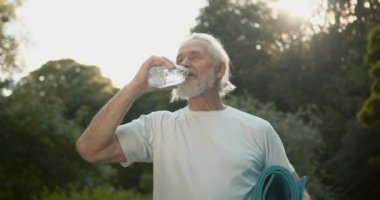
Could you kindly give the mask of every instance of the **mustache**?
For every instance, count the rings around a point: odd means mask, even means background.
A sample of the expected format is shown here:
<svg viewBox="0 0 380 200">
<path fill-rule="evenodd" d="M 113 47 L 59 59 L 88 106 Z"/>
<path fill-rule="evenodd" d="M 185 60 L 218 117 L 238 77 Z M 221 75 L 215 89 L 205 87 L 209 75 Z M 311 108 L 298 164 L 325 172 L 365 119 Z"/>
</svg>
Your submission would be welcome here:
<svg viewBox="0 0 380 200">
<path fill-rule="evenodd" d="M 194 70 L 190 69 L 188 69 L 188 75 L 196 76 L 196 74 Z"/>
</svg>

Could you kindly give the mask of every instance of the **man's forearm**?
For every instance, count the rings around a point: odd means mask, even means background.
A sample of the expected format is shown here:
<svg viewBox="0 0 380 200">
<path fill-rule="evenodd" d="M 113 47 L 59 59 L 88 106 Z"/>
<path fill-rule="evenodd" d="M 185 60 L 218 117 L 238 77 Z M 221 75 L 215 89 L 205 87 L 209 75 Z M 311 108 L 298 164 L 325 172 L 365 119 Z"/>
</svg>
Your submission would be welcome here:
<svg viewBox="0 0 380 200">
<path fill-rule="evenodd" d="M 136 99 L 145 93 L 157 90 L 157 89 L 147 84 L 148 70 L 153 66 L 166 66 L 169 68 L 174 68 L 174 63 L 165 58 L 156 56 L 151 56 L 144 62 L 132 81 L 128 85 L 123 88 L 112 98 L 107 103 L 94 117 L 88 127 L 77 141 L 76 146 L 78 153 L 86 160 L 91 162 L 104 161 L 110 161 L 121 160 L 124 156 L 121 148 L 116 138 L 115 133 L 117 127 L 120 123 L 123 117 L 128 111 L 131 106 Z"/>
<path fill-rule="evenodd" d="M 78 140 L 76 145 L 78 153 L 86 160 L 91 161 L 95 161 L 97 160 L 96 156 L 98 152 L 103 150 L 111 143 L 114 141 L 115 133 L 117 127 L 120 123 L 122 119 L 129 109 L 133 103 L 138 97 L 142 95 L 142 92 L 140 91 L 131 84 L 129 84 L 123 88 L 112 98 L 108 101 L 106 105 L 101 108 L 97 114 L 96 114 L 87 128 Z"/>
</svg>

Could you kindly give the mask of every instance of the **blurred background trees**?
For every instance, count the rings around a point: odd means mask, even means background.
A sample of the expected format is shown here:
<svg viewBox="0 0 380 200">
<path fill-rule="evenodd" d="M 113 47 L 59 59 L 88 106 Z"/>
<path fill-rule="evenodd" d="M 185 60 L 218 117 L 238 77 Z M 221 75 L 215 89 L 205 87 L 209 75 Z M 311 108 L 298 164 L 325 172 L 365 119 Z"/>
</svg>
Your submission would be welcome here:
<svg viewBox="0 0 380 200">
<path fill-rule="evenodd" d="M 11 21 L 15 20 L 15 16 L 14 9 L 22 3 L 22 0 L 16 0 L 11 2 L 3 0 L 0 0 L 0 69 L 2 73 L 9 75 L 16 70 L 20 70 L 20 66 L 17 62 L 17 50 L 18 44 L 14 37 L 5 34 L 4 30 L 4 26 Z M 0 80 L 4 81 L 2 76 Z"/>
<path fill-rule="evenodd" d="M 105 101 L 113 95 L 115 89 L 111 86 L 109 80 L 101 76 L 98 68 L 94 67 L 81 65 L 71 60 L 63 60 L 59 61 L 51 61 L 18 82 L 12 94 L 0 102 L 1 107 L 0 122 L 2 129 L 0 140 L 3 149 L 0 154 L 6 161 L 0 168 L 1 174 L 0 188 L 1 187 L 0 197 L 7 199 L 29 199 L 34 195 L 38 195 L 44 187 L 49 188 L 61 187 L 66 188 L 69 183 L 79 183 L 84 186 L 94 186 L 104 182 L 112 182 L 111 177 L 117 172 L 107 165 L 93 165 L 85 163 L 80 159 L 75 150 L 75 142 L 93 113 L 102 106 L 98 103 Z"/>
<path fill-rule="evenodd" d="M 367 51 L 365 57 L 366 64 L 371 65 L 368 73 L 371 79 L 372 79 L 372 83 L 370 89 L 370 95 L 362 107 L 358 115 L 359 120 L 367 127 L 380 128 L 380 24 L 372 29 L 368 36 L 367 47 Z"/>
<path fill-rule="evenodd" d="M 380 158 L 379 99 L 379 47 L 380 2 L 376 0 L 358 0 L 354 1 L 328 0 L 312 16 L 323 21 L 316 23 L 273 9 L 270 5 L 271 1 L 231 0 L 209 0 L 208 5 L 201 10 L 197 23 L 189 32 L 205 32 L 213 34 L 223 42 L 232 59 L 232 81 L 238 88 L 225 102 L 231 105 L 264 118 L 271 122 L 284 142 L 289 157 L 299 174 L 309 176 L 308 189 L 314 199 L 379 199 Z M 116 165 L 99 165 L 87 164 L 78 157 L 74 149 L 75 140 L 98 110 L 118 89 L 113 87 L 109 79 L 103 76 L 98 67 L 84 65 L 70 59 L 50 61 L 17 82 L 12 81 L 12 73 L 21 69 L 17 59 L 17 40 L 3 33 L 3 24 L 13 20 L 15 1 L 0 1 L 0 64 L 1 68 L 0 87 L 0 145 L 3 149 L 0 156 L 4 161 L 0 168 L 0 199 L 103 199 L 150 199 L 152 191 L 152 164 L 136 164 L 126 169 Z M 142 114 L 161 109 L 176 110 L 186 103 L 169 104 L 169 93 L 164 91 L 145 95 L 135 103 L 123 122 L 128 122 Z M 10 91 L 8 96 L 5 91 Z"/>
<path fill-rule="evenodd" d="M 15 1 L 11 3 L 7 2 L 3 0 L 0 0 L 0 73 L 1 71 L 0 80 L 0 99 L 3 98 L 4 89 L 8 88 L 11 81 L 12 75 L 15 72 L 19 72 L 22 68 L 17 62 L 17 51 L 18 43 L 15 38 L 9 35 L 5 34 L 5 25 L 16 19 L 15 18 L 15 14 L 14 12 L 15 8 L 21 4 L 21 0 Z"/>
</svg>

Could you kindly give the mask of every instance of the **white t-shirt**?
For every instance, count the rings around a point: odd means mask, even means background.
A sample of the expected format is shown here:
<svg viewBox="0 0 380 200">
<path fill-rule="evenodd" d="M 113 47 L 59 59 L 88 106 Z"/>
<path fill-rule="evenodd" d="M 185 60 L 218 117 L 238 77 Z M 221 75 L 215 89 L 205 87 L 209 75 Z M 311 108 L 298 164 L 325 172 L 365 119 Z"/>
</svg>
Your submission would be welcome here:
<svg viewBox="0 0 380 200">
<path fill-rule="evenodd" d="M 294 169 L 289 162 L 282 143 L 278 135 L 268 122 L 260 118 L 227 106 L 224 110 L 218 111 L 196 112 L 186 107 L 175 112 L 161 111 L 142 116 L 138 119 L 118 127 L 116 133 L 128 162 L 120 163 L 126 167 L 135 162 L 153 162 L 154 186 L 153 199 L 159 200 L 227 200 L 252 199 L 253 189 L 260 172 L 270 165 L 282 165 L 294 173 Z"/>
</svg>

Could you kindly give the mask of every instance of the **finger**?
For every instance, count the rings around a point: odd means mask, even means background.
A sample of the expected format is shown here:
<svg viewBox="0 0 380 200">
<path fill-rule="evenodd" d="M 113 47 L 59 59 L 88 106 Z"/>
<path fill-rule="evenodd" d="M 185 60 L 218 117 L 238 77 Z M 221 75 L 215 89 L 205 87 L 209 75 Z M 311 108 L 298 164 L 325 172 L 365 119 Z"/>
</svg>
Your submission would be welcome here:
<svg viewBox="0 0 380 200">
<path fill-rule="evenodd" d="M 153 66 L 163 66 L 167 65 L 165 60 L 160 57 L 154 57 L 154 59 L 152 61 Z"/>
<path fill-rule="evenodd" d="M 175 63 L 169 59 L 165 57 L 161 57 L 164 62 L 165 62 L 166 66 L 171 67 L 169 68 L 174 68 L 175 67 Z"/>
<path fill-rule="evenodd" d="M 158 66 L 162 66 L 164 63 L 162 59 L 160 58 L 162 57 L 156 56 L 152 55 L 154 56 L 150 56 L 143 64 L 144 67 L 145 65 L 148 69 L 152 67 Z"/>
</svg>

